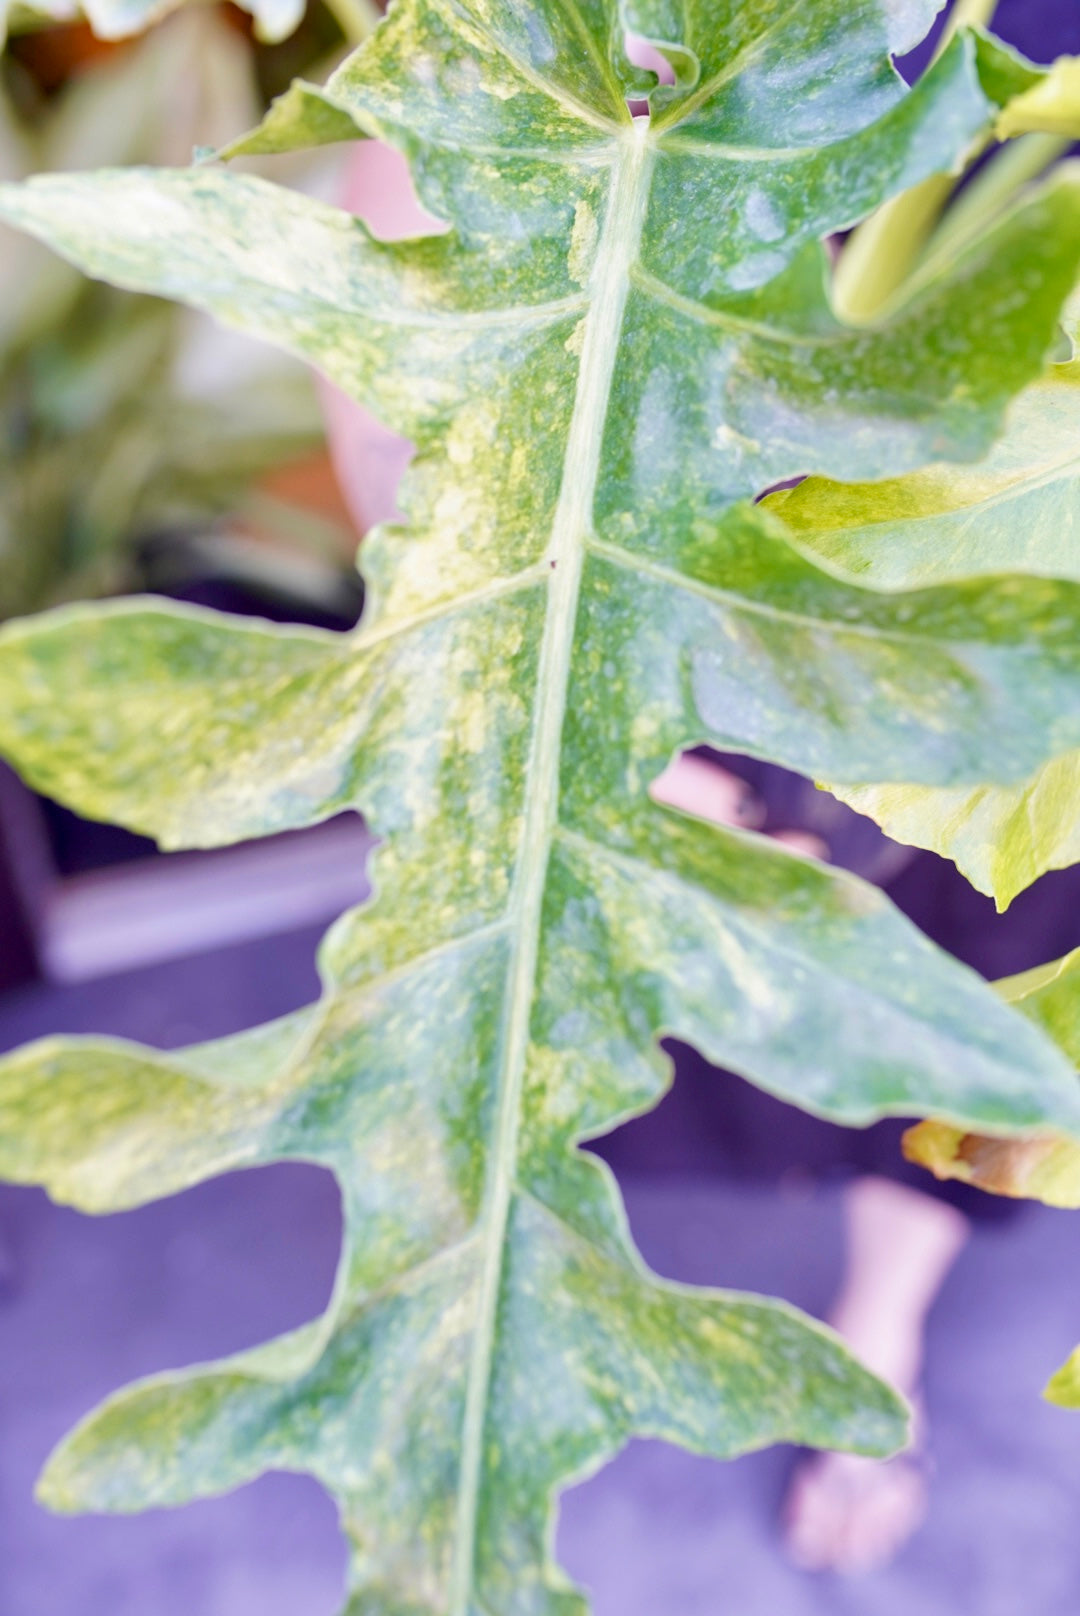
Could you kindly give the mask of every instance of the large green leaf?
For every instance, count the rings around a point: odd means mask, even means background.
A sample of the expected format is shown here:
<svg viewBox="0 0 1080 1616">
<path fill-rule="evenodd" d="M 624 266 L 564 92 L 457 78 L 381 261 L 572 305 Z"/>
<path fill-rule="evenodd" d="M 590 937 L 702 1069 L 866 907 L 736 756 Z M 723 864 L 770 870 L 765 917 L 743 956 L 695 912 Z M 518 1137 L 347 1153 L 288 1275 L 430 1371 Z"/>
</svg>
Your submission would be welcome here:
<svg viewBox="0 0 1080 1616">
<path fill-rule="evenodd" d="M 452 226 L 445 235 L 386 246 L 338 211 L 221 171 L 55 176 L 2 192 L 2 211 L 101 277 L 193 302 L 309 357 L 418 445 L 403 497 L 412 525 L 368 541 L 373 608 L 354 636 L 282 630 L 149 602 L 64 611 L 0 634 L 0 746 L 35 783 L 78 807 L 188 847 L 266 833 L 358 806 L 381 836 L 376 902 L 341 919 L 323 947 L 324 994 L 317 1008 L 225 1044 L 164 1056 L 110 1042 L 46 1042 L 0 1065 L 0 1165 L 95 1212 L 138 1203 L 232 1167 L 296 1156 L 332 1167 L 342 1186 L 346 1231 L 337 1288 L 323 1319 L 239 1358 L 129 1389 L 88 1420 L 51 1461 L 45 1495 L 60 1507 L 138 1508 L 219 1491 L 274 1465 L 311 1470 L 338 1499 L 352 1547 L 349 1616 L 569 1615 L 583 1607 L 548 1560 L 552 1492 L 639 1431 L 724 1456 L 781 1438 L 883 1453 L 901 1438 L 899 1406 L 829 1335 L 777 1303 L 662 1285 L 634 1257 L 610 1175 L 576 1145 L 657 1100 L 668 1078 L 654 1038 L 671 1030 L 774 1092 L 846 1121 L 931 1110 L 958 1125 L 1080 1134 L 1080 1095 L 1071 1064 L 1046 1035 L 932 947 L 870 887 L 749 835 L 714 829 L 650 803 L 647 788 L 676 748 L 703 737 L 844 778 L 1017 779 L 1080 740 L 1080 584 L 1050 579 L 981 580 L 890 597 L 838 579 L 792 546 L 780 521 L 745 502 L 768 482 L 803 470 L 875 478 L 988 449 L 1012 393 L 1039 374 L 1080 257 L 1080 186 L 1068 173 L 1034 196 L 877 328 L 848 331 L 829 310 L 820 237 L 932 172 L 953 167 L 994 117 L 964 38 L 906 95 L 885 56 L 915 8 L 820 0 L 812 6 L 485 5 L 410 0 L 310 103 L 316 139 L 329 106 L 408 151 L 423 203 Z M 650 122 L 627 114 L 626 22 L 663 40 L 680 78 Z M 303 134 L 304 96 L 292 98 L 283 145 Z"/>
<path fill-rule="evenodd" d="M 766 504 L 784 518 L 805 550 L 844 574 L 884 590 L 907 589 L 1005 572 L 1076 579 L 1080 566 L 1080 362 L 1054 366 L 1046 377 L 1020 395 L 1009 415 L 1007 429 L 986 458 L 972 466 L 940 465 L 898 479 L 849 486 L 817 477 L 770 497 Z M 977 889 L 995 897 L 1000 909 L 1047 870 L 1065 867 L 1080 859 L 1080 752 L 1058 756 L 1014 787 L 982 782 L 974 790 L 885 783 L 834 786 L 837 794 L 901 841 L 931 849 L 953 860 Z"/>
</svg>

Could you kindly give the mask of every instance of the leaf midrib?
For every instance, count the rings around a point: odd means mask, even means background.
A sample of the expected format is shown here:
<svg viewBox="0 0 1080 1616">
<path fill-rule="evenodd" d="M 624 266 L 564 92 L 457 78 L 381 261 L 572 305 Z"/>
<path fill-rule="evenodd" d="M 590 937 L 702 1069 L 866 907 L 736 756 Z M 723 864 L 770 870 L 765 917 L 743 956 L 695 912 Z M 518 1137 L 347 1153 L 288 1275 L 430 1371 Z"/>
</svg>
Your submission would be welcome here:
<svg viewBox="0 0 1080 1616">
<path fill-rule="evenodd" d="M 526 778 L 526 795 L 512 905 L 515 937 L 507 985 L 500 1079 L 489 1159 L 491 1167 L 481 1220 L 486 1248 L 466 1392 L 457 1514 L 447 1616 L 469 1616 L 475 1565 L 477 1519 L 484 1467 L 484 1440 L 507 1231 L 514 1185 L 522 1096 L 539 953 L 543 901 L 558 806 L 559 764 L 570 677 L 578 602 L 620 330 L 643 225 L 655 151 L 646 118 L 630 123 L 621 139 L 591 283 L 591 307 L 586 317 L 577 384 L 549 550 L 551 580 L 537 680 L 536 716 Z"/>
</svg>

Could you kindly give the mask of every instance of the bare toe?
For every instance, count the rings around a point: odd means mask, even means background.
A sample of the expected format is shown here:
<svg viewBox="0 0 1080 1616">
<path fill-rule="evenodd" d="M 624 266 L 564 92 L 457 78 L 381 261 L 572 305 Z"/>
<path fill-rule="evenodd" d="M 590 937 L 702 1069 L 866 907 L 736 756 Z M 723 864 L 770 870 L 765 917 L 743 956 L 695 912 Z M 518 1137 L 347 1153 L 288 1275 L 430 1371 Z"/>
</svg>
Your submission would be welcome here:
<svg viewBox="0 0 1080 1616">
<path fill-rule="evenodd" d="M 857 1574 L 881 1568 L 889 1563 L 922 1523 L 926 1512 L 926 1481 L 919 1464 L 908 1456 L 886 1462 L 861 1461 L 870 1467 L 854 1499 L 834 1563 L 838 1572 Z"/>
<path fill-rule="evenodd" d="M 803 1570 L 831 1570 L 854 1575 L 887 1565 L 920 1524 L 926 1512 L 926 1482 L 919 1463 L 909 1455 L 885 1462 L 838 1454 L 823 1454 L 808 1461 L 796 1472 L 785 1506 L 785 1540 L 790 1559 Z"/>
<path fill-rule="evenodd" d="M 832 1565 L 843 1536 L 848 1509 L 847 1491 L 842 1469 L 829 1462 L 838 1456 L 820 1455 L 802 1464 L 796 1472 L 786 1500 L 784 1514 L 784 1531 L 789 1556 L 796 1565 L 805 1570 L 823 1570 Z"/>
</svg>

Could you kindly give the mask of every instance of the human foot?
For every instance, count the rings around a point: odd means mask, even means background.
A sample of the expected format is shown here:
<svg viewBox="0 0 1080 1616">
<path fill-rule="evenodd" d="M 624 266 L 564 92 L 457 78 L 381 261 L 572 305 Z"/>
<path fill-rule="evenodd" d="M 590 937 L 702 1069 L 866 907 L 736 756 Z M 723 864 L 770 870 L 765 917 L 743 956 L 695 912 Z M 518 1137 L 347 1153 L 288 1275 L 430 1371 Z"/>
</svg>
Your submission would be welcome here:
<svg viewBox="0 0 1080 1616">
<path fill-rule="evenodd" d="M 867 1572 L 887 1565 L 923 1522 L 927 1508 L 927 1477 L 920 1453 L 909 1451 L 885 1462 L 847 1454 L 819 1453 L 799 1466 L 785 1502 L 784 1532 L 788 1556 L 800 1570 L 830 1570 L 847 1575 Z"/>
<path fill-rule="evenodd" d="M 926 1423 L 918 1402 L 926 1317 L 940 1286 L 967 1238 L 968 1222 L 955 1208 L 904 1185 L 868 1176 L 852 1183 L 845 1198 L 849 1248 L 844 1285 L 832 1314 L 832 1322 L 866 1366 L 893 1384 L 918 1406 L 915 1447 L 887 1462 L 831 1452 L 810 1457 L 798 1467 L 784 1506 L 784 1535 L 789 1556 L 800 1568 L 855 1573 L 886 1565 L 921 1524 L 927 1508 L 927 1472 L 922 1454 Z"/>
</svg>

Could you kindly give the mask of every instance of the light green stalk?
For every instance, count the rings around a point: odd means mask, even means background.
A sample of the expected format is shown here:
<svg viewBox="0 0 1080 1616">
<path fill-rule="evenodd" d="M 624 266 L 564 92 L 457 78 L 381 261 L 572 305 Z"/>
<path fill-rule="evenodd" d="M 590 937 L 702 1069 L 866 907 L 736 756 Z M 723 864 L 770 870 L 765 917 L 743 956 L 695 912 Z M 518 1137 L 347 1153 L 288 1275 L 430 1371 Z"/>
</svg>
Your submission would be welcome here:
<svg viewBox="0 0 1080 1616">
<path fill-rule="evenodd" d="M 993 155 L 981 172 L 965 187 L 932 234 L 919 267 L 919 277 L 936 272 L 944 261 L 961 250 L 1005 208 L 1023 186 L 1036 178 L 1069 149 L 1070 141 L 1057 135 L 1033 133 L 1009 142 Z"/>
<path fill-rule="evenodd" d="M 907 279 L 943 211 L 956 183 L 954 175 L 940 174 L 932 176 L 884 204 L 850 235 L 836 267 L 833 282 L 833 304 L 839 316 L 853 325 L 871 321 Z M 996 6 L 996 0 L 957 0 L 935 51 L 935 61 L 961 26 L 988 25 Z M 973 160 L 981 147 L 969 154 Z"/>
<path fill-rule="evenodd" d="M 340 28 L 348 45 L 355 46 L 366 40 L 380 20 L 381 13 L 373 0 L 326 0 L 326 5 Z"/>
</svg>

